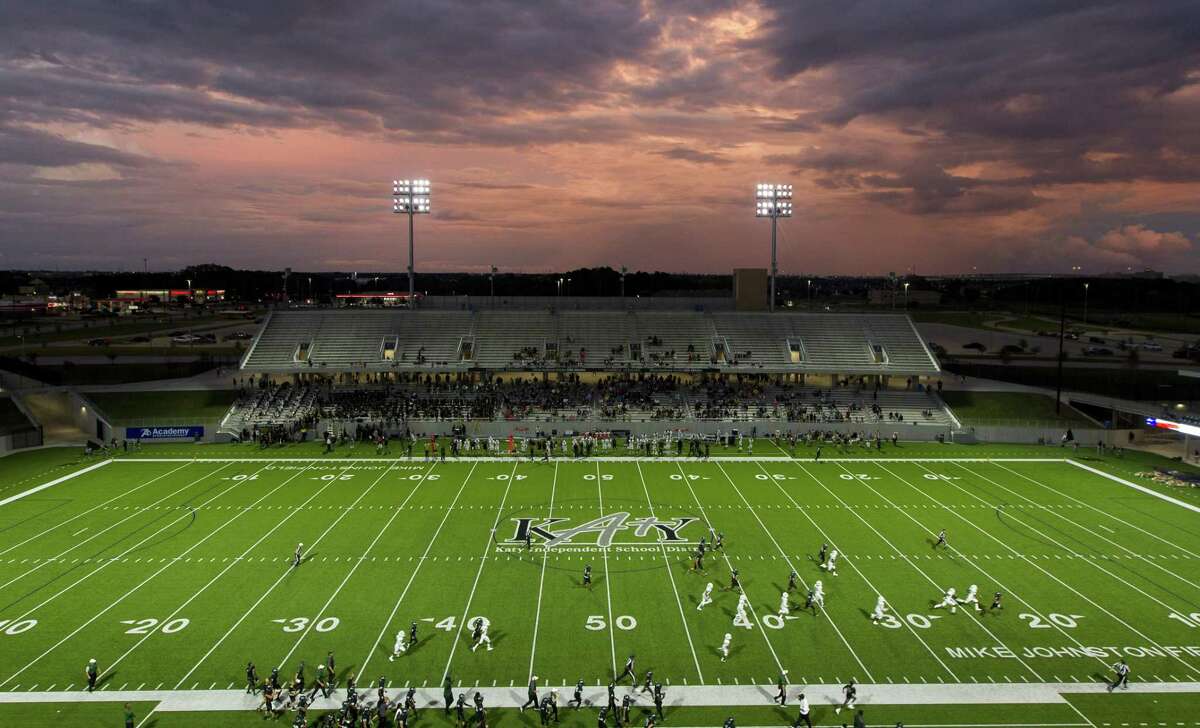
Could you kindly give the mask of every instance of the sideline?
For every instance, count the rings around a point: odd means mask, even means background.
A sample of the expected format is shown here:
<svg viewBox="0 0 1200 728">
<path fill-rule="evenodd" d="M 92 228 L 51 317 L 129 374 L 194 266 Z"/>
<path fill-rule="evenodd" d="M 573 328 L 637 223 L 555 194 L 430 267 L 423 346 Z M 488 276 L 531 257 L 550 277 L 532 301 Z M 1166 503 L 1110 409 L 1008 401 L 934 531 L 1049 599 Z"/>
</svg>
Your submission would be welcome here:
<svg viewBox="0 0 1200 728">
<path fill-rule="evenodd" d="M 0 507 L 23 498 L 27 496 L 41 491 L 114 462 L 114 459 L 107 459 L 55 479 L 30 489 L 6 498 L 0 501 Z"/>
<path fill-rule="evenodd" d="M 1065 462 L 1118 483 L 1179 506 L 1200 514 L 1200 507 L 1180 500 L 1151 488 L 1132 482 L 1069 458 Z"/>
</svg>

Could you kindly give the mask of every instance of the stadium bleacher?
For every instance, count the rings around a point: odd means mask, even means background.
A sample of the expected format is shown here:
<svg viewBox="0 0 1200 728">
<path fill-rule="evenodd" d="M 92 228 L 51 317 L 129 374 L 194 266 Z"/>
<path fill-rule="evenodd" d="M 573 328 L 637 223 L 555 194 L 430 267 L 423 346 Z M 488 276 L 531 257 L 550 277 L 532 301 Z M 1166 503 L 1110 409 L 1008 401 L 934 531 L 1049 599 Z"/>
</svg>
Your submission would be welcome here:
<svg viewBox="0 0 1200 728">
<path fill-rule="evenodd" d="M 789 313 L 557 311 L 548 309 L 517 311 L 278 311 L 269 317 L 241 364 L 249 372 L 420 370 L 424 371 L 499 370 L 622 370 L 725 371 L 924 376 L 939 374 L 941 368 L 906 315 Z"/>
</svg>

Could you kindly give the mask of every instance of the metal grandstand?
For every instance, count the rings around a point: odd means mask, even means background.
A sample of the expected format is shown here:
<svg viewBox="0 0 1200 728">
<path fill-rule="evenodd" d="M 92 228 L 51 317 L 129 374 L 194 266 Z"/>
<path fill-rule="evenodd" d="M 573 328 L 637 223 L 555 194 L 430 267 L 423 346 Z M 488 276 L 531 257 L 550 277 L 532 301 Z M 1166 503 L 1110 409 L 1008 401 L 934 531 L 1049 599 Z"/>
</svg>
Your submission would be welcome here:
<svg viewBox="0 0 1200 728">
<path fill-rule="evenodd" d="M 641 371 L 835 374 L 839 375 L 934 376 L 942 369 L 906 315 L 854 313 L 752 313 L 685 311 L 561 311 L 545 309 L 516 311 L 382 310 L 276 311 L 270 315 L 240 364 L 244 371 L 260 373 L 380 371 Z"/>
</svg>

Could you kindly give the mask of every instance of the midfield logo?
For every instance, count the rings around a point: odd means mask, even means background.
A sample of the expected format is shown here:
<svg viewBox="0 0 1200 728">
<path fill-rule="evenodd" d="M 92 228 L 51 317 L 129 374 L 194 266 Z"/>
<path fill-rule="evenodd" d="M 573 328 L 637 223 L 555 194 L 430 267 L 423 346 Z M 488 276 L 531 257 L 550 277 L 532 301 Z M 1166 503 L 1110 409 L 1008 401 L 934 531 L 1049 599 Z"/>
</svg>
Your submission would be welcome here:
<svg viewBox="0 0 1200 728">
<path fill-rule="evenodd" d="M 645 538 L 653 532 L 657 537 L 657 542 L 679 544 L 689 543 L 679 534 L 686 526 L 699 519 L 692 517 L 683 517 L 672 520 L 661 520 L 654 517 L 630 518 L 628 511 L 609 514 L 571 528 L 553 530 L 556 525 L 568 522 L 569 518 L 514 518 L 515 532 L 509 543 L 522 543 L 528 538 L 537 537 L 542 539 L 546 548 L 573 543 L 576 537 L 586 534 L 597 534 L 595 545 L 602 548 L 611 546 L 617 533 L 631 530 L 636 538 Z"/>
</svg>

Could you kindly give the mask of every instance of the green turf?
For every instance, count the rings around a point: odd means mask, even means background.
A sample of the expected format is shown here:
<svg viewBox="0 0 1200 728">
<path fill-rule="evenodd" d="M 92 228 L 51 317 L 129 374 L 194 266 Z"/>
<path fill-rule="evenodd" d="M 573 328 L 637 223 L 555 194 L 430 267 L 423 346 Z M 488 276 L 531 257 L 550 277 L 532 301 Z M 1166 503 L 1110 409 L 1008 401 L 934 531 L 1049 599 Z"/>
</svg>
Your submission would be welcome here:
<svg viewBox="0 0 1200 728">
<path fill-rule="evenodd" d="M 1143 458 L 1112 459 L 1056 448 L 905 445 L 875 453 L 891 459 L 827 462 L 843 453 L 827 447 L 819 464 L 802 448 L 796 460 L 699 462 L 654 460 L 408 462 L 373 457 L 373 450 L 343 448 L 325 457 L 315 445 L 265 450 L 250 445 L 149 447 L 0 508 L 0 650 L 0 691 L 63 690 L 79 680 L 86 657 L 98 657 L 108 690 L 239 687 L 246 659 L 292 671 L 302 659 L 311 667 L 335 649 L 341 673 L 436 685 L 446 673 L 467 685 L 524 685 L 532 669 L 547 684 L 604 683 L 631 651 L 667 685 L 768 684 L 784 666 L 794 685 L 858 680 L 879 683 L 1097 682 L 1120 652 L 1131 657 L 1136 681 L 1200 681 L 1200 595 L 1200 535 L 1194 513 L 1063 462 L 980 462 L 966 458 L 1086 458 L 1089 465 L 1126 476 Z M 696 518 L 679 533 L 689 543 L 711 526 L 725 534 L 726 550 L 708 555 L 704 572 L 691 571 L 687 543 L 659 542 L 658 531 L 619 530 L 606 550 L 589 531 L 554 549 L 509 542 L 520 518 L 564 518 L 557 530 L 615 513 L 663 519 Z M 877 720 L 913 723 L 1033 723 L 1027 709 L 982 705 L 880 707 Z M 963 592 L 975 582 L 986 604 L 995 589 L 1006 593 L 1004 612 L 979 616 L 930 608 L 946 585 Z M 803 582 L 825 581 L 827 611 L 813 616 L 794 603 L 788 620 L 774 618 L 791 567 Z M 726 590 L 730 567 L 738 568 L 755 614 L 752 630 L 731 627 L 735 595 Z M 477 615 L 490 619 L 495 650 L 472 652 L 462 624 Z M 396 663 L 388 660 L 393 634 L 417 619 L 422 640 Z M 771 725 L 794 719 L 766 707 L 734 709 L 741 725 Z M 813 557 L 823 540 L 843 551 L 838 577 L 819 569 Z M 683 709 L 675 725 L 718 725 L 724 709 Z M 1157 720 L 1191 720 L 1188 704 L 1165 696 Z M 897 614 L 884 625 L 873 625 L 867 615 L 882 592 Z M 1078 715 L 1052 706 L 1036 706 L 1039 721 L 1082 722 Z M 199 725 L 212 716 L 160 713 L 156 725 Z M 698 612 L 695 603 L 707 580 L 716 583 L 715 603 Z M 307 543 L 308 559 L 294 571 L 286 563 L 297 541 Z M 503 711 L 497 718 L 506 725 L 536 725 L 534 717 Z M 730 659 L 722 663 L 717 649 L 725 631 L 735 634 Z M 967 650 L 1000 646 L 1017 657 L 980 656 Z M 951 549 L 933 549 L 933 534 L 948 528 Z M 591 590 L 579 584 L 583 565 L 591 563 L 595 577 Z M 905 457 L 959 457 L 958 462 L 905 462 Z M 821 725 L 839 723 L 824 704 L 815 715 Z M 234 714 L 226 725 L 250 724 L 249 714 Z M 762 441 L 755 454 L 773 454 Z"/>
<path fill-rule="evenodd" d="M 990 424 L 1000 422 L 1047 422 L 1060 423 L 1067 426 L 1095 426 L 1095 424 L 1069 405 L 1064 404 L 1059 412 L 1055 411 L 1055 400 L 1051 397 L 1036 393 L 947 390 L 941 393 L 942 398 L 962 423 L 970 424 Z"/>
<path fill-rule="evenodd" d="M 189 416 L 197 420 L 211 419 L 223 417 L 237 397 L 236 390 L 165 390 L 159 391 L 101 392 L 96 391 L 83 393 L 111 419 L 122 420 L 141 418 Z"/>
</svg>

